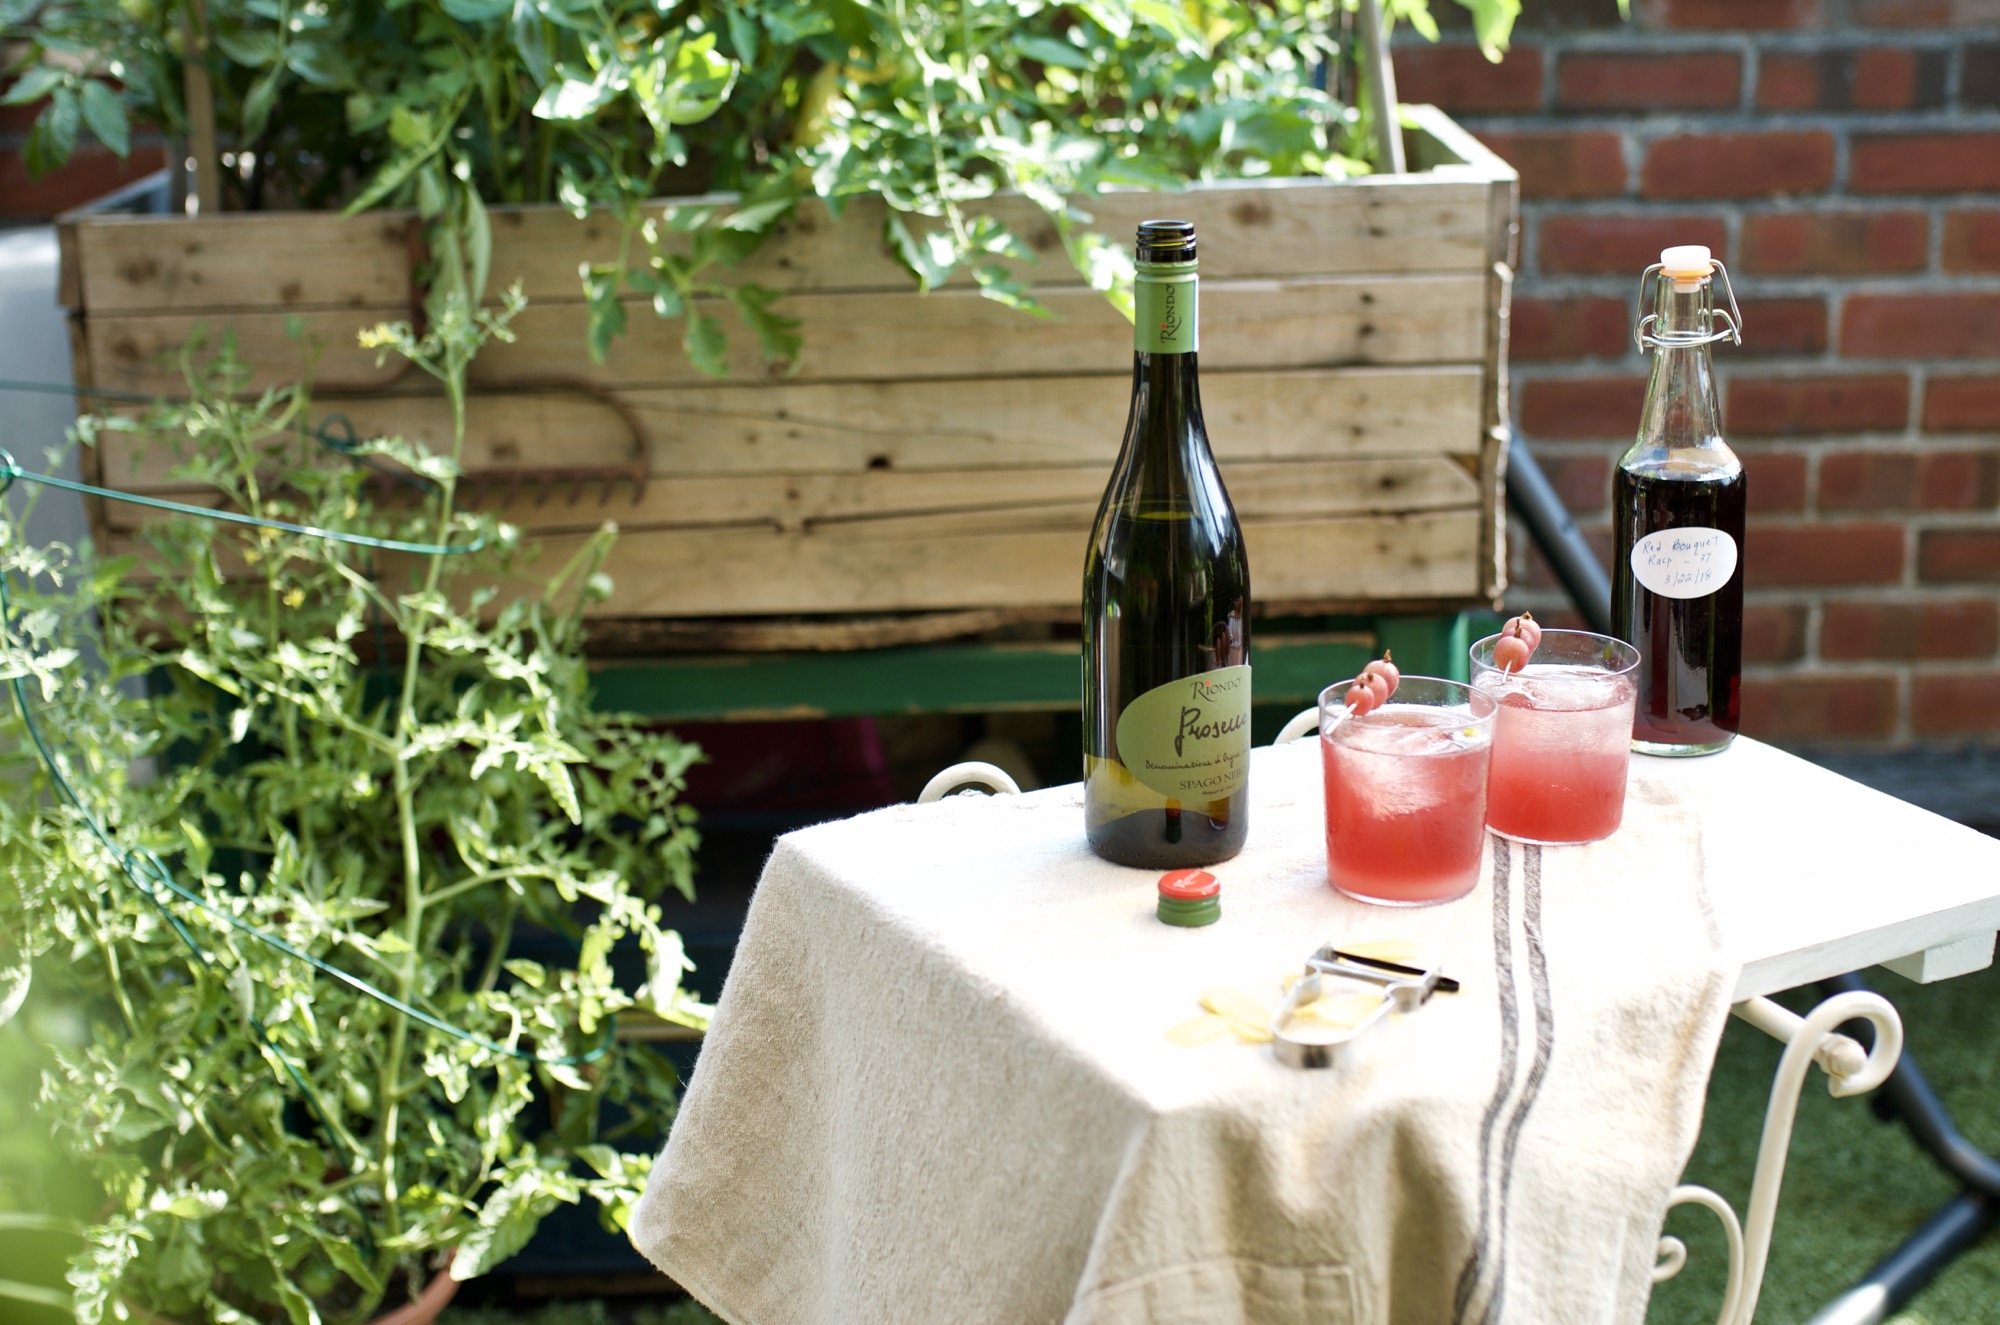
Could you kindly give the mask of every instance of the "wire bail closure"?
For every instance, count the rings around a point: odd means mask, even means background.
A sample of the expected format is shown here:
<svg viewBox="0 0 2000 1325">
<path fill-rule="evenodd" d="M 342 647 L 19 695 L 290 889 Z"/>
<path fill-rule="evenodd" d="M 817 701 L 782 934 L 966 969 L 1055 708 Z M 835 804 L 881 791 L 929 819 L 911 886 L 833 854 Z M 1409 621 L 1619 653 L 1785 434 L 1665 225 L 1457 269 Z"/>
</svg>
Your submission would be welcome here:
<svg viewBox="0 0 2000 1325">
<path fill-rule="evenodd" d="M 1719 260 L 1711 258 L 1712 274 L 1719 274 L 1729 309 L 1711 309 L 1712 320 L 1723 325 L 1705 334 L 1697 332 L 1669 333 L 1663 336 L 1649 333 L 1647 327 L 1658 320 L 1657 313 L 1647 313 L 1640 317 L 1634 328 L 1635 344 L 1642 355 L 1649 348 L 1685 348 L 1727 340 L 1740 347 L 1742 318 L 1725 265 Z M 1639 308 L 1646 307 L 1649 277 L 1664 270 L 1662 263 L 1655 262 L 1643 270 L 1640 280 Z"/>
</svg>

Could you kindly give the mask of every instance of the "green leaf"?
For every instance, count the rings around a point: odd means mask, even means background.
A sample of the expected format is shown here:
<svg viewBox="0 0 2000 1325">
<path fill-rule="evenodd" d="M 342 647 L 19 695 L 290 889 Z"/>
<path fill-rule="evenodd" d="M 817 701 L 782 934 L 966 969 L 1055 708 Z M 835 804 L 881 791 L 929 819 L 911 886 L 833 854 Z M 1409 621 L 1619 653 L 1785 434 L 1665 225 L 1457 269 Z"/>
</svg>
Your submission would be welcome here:
<svg viewBox="0 0 2000 1325">
<path fill-rule="evenodd" d="M 772 222 L 788 214 L 795 204 L 795 199 L 791 195 L 743 206 L 726 215 L 720 223 L 727 229 L 750 232 L 761 232 L 769 228 Z"/>
<path fill-rule="evenodd" d="M 1149 24 L 1170 36 L 1189 50 L 1204 55 L 1210 52 L 1210 44 L 1205 34 L 1191 22 L 1187 6 L 1174 0 L 1131 0 L 1131 10 L 1135 19 Z"/>
<path fill-rule="evenodd" d="M 650 287 L 655 315 L 663 319 L 671 319 L 681 316 L 685 306 L 683 297 L 669 280 L 654 280 Z"/>
<path fill-rule="evenodd" d="M 68 1317 L 72 1311 L 72 1300 L 70 1295 L 57 1290 L 0 1278 L 0 1299 L 10 1299 L 45 1308 Z"/>
<path fill-rule="evenodd" d="M 609 1179 L 619 1176 L 623 1171 L 623 1157 L 609 1145 L 591 1144 L 577 1147 L 576 1156 L 585 1161 L 601 1177 Z"/>
<path fill-rule="evenodd" d="M 796 3 L 786 7 L 773 7 L 763 10 L 760 16 L 773 44 L 781 47 L 801 45 L 814 37 L 834 32 L 836 27 L 835 6 L 821 3 Z"/>
<path fill-rule="evenodd" d="M 530 1165 L 512 1172 L 481 1208 L 477 1225 L 460 1243 L 449 1270 L 453 1279 L 464 1281 L 480 1276 L 524 1247 L 544 1216 L 559 1204 L 574 1203 L 580 1191 L 575 1180 Z"/>
<path fill-rule="evenodd" d="M 927 233 L 920 238 L 910 232 L 901 213 L 891 210 L 885 225 L 885 237 L 890 247 L 918 279 L 922 288 L 926 290 L 938 288 L 945 283 L 957 260 L 949 235 L 934 231 Z"/>
<path fill-rule="evenodd" d="M 284 1307 L 292 1325 L 321 1325 L 321 1319 L 312 1301 L 280 1268 L 274 1275 L 274 1284 L 280 1303 Z"/>
<path fill-rule="evenodd" d="M 1019 311 L 1045 318 L 1052 315 L 1033 298 L 1026 285 L 1000 266 L 988 263 L 973 268 L 973 274 L 983 296 Z"/>
<path fill-rule="evenodd" d="M 309 32 L 297 36 L 286 44 L 284 52 L 286 67 L 306 83 L 314 87 L 329 89 L 348 89 L 359 83 L 353 61 L 347 49 L 340 45 L 332 34 Z"/>
<path fill-rule="evenodd" d="M 215 28 L 210 35 L 217 46 L 231 63 L 250 69 L 263 69 L 278 64 L 282 50 L 282 44 L 278 32 L 268 29 L 232 26 Z"/>
<path fill-rule="evenodd" d="M 189 870 L 197 876 L 206 874 L 212 857 L 212 847 L 207 836 L 199 826 L 189 818 L 183 817 L 178 820 L 178 825 L 189 846 L 187 861 Z M 246 707 L 237 711 L 245 714 L 249 711 Z"/>
<path fill-rule="evenodd" d="M 1014 37 L 1013 46 L 1023 56 L 1042 63 L 1077 70 L 1088 70 L 1094 68 L 1094 62 L 1088 54 L 1067 42 L 1035 35 Z"/>
<path fill-rule="evenodd" d="M 563 122 L 579 122 L 591 118 L 618 95 L 618 90 L 604 70 L 590 80 L 566 76 L 544 88 L 531 111 L 537 119 Z"/>
<path fill-rule="evenodd" d="M 85 125 L 99 141 L 121 158 L 128 156 L 130 149 L 130 126 L 122 101 L 106 84 L 91 79 L 82 85 L 81 110 Z"/>
<path fill-rule="evenodd" d="M 488 22 L 511 15 L 515 8 L 515 0 L 441 0 L 442 7 L 449 16 L 461 22 L 470 23 Z"/>
<path fill-rule="evenodd" d="M 756 62 L 758 51 L 758 28 L 755 18 L 739 6 L 731 5 L 725 7 L 725 17 L 736 59 L 744 65 L 751 65 Z"/>
<path fill-rule="evenodd" d="M 64 71 L 44 65 L 33 68 L 16 80 L 0 98 L 0 105 L 24 105 L 39 101 L 65 82 L 68 76 Z"/>
<path fill-rule="evenodd" d="M 24 960 L 14 965 L 0 968 L 0 1027 L 12 1020 L 26 1000 L 31 984 L 32 966 Z"/>
<path fill-rule="evenodd" d="M 1508 48 L 1512 28 L 1521 10 L 1520 0 L 1459 0 L 1460 4 L 1471 11 L 1474 34 L 1482 52 L 1489 61 L 1498 63 Z M 1619 0 L 1621 16 L 1628 17 L 1629 0 Z"/>
<path fill-rule="evenodd" d="M 588 314 L 587 343 L 593 362 L 602 363 L 607 356 L 611 343 L 626 330 L 626 311 L 619 297 L 619 272 L 610 268 L 587 268 L 583 274 Z"/>
<path fill-rule="evenodd" d="M 539 963 L 524 959 L 511 959 L 503 962 L 503 969 L 531 987 L 541 989 L 547 981 L 547 970 Z"/>
<path fill-rule="evenodd" d="M 1122 42 L 1130 35 L 1134 17 L 1132 0 L 1084 0 L 1079 7 L 1115 40 Z"/>
<path fill-rule="evenodd" d="M 691 363 L 708 376 L 719 378 L 728 376 L 727 349 L 726 334 L 719 320 L 713 316 L 690 308 L 687 314 L 683 345 Z"/>
<path fill-rule="evenodd" d="M 769 307 L 781 297 L 779 292 L 755 285 L 731 287 L 729 294 L 731 301 L 758 339 L 763 356 L 767 362 L 789 365 L 797 361 L 802 345 L 799 320 L 771 312 Z"/>
<path fill-rule="evenodd" d="M 163 1192 L 154 1207 L 160 1211 L 185 1220 L 202 1220 L 227 1209 L 228 1202 L 226 1194 L 218 1190 L 195 1190 L 168 1198 Z"/>
<path fill-rule="evenodd" d="M 343 215 L 352 216 L 375 206 L 401 187 L 413 173 L 430 160 L 436 149 L 432 147 L 401 156 L 387 163 L 368 184 L 343 210 Z"/>
<path fill-rule="evenodd" d="M 492 233 L 489 213 L 476 191 L 468 188 L 460 192 L 465 207 L 461 225 L 468 267 L 468 294 L 474 304 L 483 300 L 490 272 L 492 249 Z"/>
<path fill-rule="evenodd" d="M 317 1243 L 334 1266 L 371 1296 L 381 1292 L 383 1285 L 372 1264 L 351 1241 L 337 1237 L 320 1237 Z"/>
<path fill-rule="evenodd" d="M 254 79 L 244 99 L 242 114 L 242 132 L 247 140 L 255 140 L 263 135 L 276 100 L 281 80 L 287 71 L 283 64 L 275 64 Z"/>
<path fill-rule="evenodd" d="M 37 153 L 46 169 L 57 167 L 67 162 L 75 147 L 81 120 L 80 99 L 71 88 L 64 86 L 56 88 L 47 104 L 37 118 L 34 129 L 37 141 Z"/>
</svg>

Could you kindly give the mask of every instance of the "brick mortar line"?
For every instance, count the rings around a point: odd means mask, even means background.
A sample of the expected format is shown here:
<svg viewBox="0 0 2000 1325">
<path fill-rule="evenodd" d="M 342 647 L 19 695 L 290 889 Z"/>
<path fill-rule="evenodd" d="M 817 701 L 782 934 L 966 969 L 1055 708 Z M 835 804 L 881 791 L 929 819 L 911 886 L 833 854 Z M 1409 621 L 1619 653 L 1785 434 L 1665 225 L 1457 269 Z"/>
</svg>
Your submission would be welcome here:
<svg viewBox="0 0 2000 1325">
<path fill-rule="evenodd" d="M 1842 302 L 1854 296 L 1954 293 L 1985 295 L 2000 293 L 2000 271 L 1982 272 L 1941 271 L 1813 274 L 1747 272 L 1732 263 L 1730 271 L 1733 286 L 1740 281 L 1747 288 L 1738 292 L 1739 301 L 1821 296 Z M 1628 308 L 1635 307 L 1639 272 L 1629 275 L 1558 273 L 1532 278 L 1517 278 L 1515 298 L 1615 298 L 1621 295 Z M 1521 285 L 1529 287 L 1523 296 Z"/>
<path fill-rule="evenodd" d="M 1835 355 L 1819 358 L 1790 354 L 1751 359 L 1719 360 L 1715 365 L 1725 383 L 1741 376 L 1773 376 L 1817 380 L 1825 374 L 1807 371 L 1835 366 L 1857 374 L 1915 373 L 1927 364 L 1941 378 L 1993 376 L 2000 363 L 1990 356 L 1972 356 L 1940 362 L 1921 360 L 1885 360 L 1874 358 L 1842 358 Z M 1621 359 L 1558 360 L 1510 362 L 1509 373 L 1516 385 L 1531 381 L 1588 381 L 1647 375 L 1648 360 L 1629 358 Z M 1974 371 L 1952 371 L 1959 364 Z M 1858 429 L 1859 434 L 1877 430 Z"/>
<path fill-rule="evenodd" d="M 1895 110 L 1826 108 L 1773 110 L 1754 109 L 1747 114 L 1727 107 L 1706 111 L 1684 108 L 1656 111 L 1605 108 L 1568 111 L 1485 112 L 1452 114 L 1451 118 L 1469 132 L 1549 131 L 1616 132 L 1648 142 L 1674 135 L 1714 136 L 1719 120 L 1746 126 L 1728 131 L 1749 135 L 1848 130 L 1865 133 L 1899 133 L 2000 128 L 2000 106 L 1936 106 Z"/>
<path fill-rule="evenodd" d="M 1818 53 L 1828 50 L 1897 48 L 1956 50 L 1965 45 L 2000 40 L 2000 25 L 1977 24 L 1932 31 L 1842 24 L 1831 28 L 1792 30 L 1727 30 L 1709 31 L 1648 28 L 1619 28 L 1600 31 L 1518 32 L 1509 49 L 1532 47 L 1559 53 L 1670 55 L 1775 50 L 1785 54 Z M 1392 52 L 1448 48 L 1477 50 L 1476 42 L 1451 34 L 1432 44 L 1415 37 L 1398 37 L 1391 42 Z"/>
<path fill-rule="evenodd" d="M 1986 533 L 2000 532 L 2000 526 L 1994 523 L 1995 517 L 2000 517 L 2000 508 L 1980 508 L 1963 511 L 1866 510 L 1821 512 L 1762 512 L 1756 517 L 1759 528 L 1802 529 L 1835 525 L 1872 524 L 1892 525 L 1917 533 L 1936 531 Z"/>
<path fill-rule="evenodd" d="M 1969 601 L 1990 602 L 2000 595 L 1995 593 L 1949 594 L 1930 585 L 1906 588 L 1872 586 L 1857 586 L 1857 591 L 1839 594 L 1840 602 L 1872 607 L 1890 607 L 1909 604 L 1913 599 L 1922 603 L 1945 604 Z M 1757 606 L 1809 606 L 1797 592 L 1771 588 L 1746 590 L 1746 604 Z"/>
<path fill-rule="evenodd" d="M 1888 667 L 1910 677 L 1962 674 L 1993 678 L 1993 668 L 1979 666 L 1994 660 L 1986 655 L 1961 658 L 1908 658 L 1892 657 L 1828 660 L 1815 655 L 1787 662 L 1745 662 L 1742 669 L 1746 679 L 1755 674 L 1756 679 L 1861 679 Z M 1781 672 L 1766 669 L 1793 669 Z"/>
<path fill-rule="evenodd" d="M 1776 447 L 1796 452 L 1815 465 L 1829 454 L 1854 454 L 1916 456 L 2000 453 L 2000 431 L 1987 443 L 1970 445 L 1947 440 L 1947 435 L 1925 434 L 1915 437 L 1896 437 L 1864 447 L 1855 447 L 1851 438 L 1822 436 L 1772 437 L 1741 435 L 1729 442 L 1732 449 L 1758 447 L 1752 454 L 1771 454 L 1766 448 Z M 1530 438 L 1526 442 L 1537 456 L 1573 460 L 1608 454 L 1605 442 Z M 1993 506 L 1876 512 L 1903 517 L 1917 516 L 2000 517 L 2000 505 Z M 1593 512 L 1572 512 L 1579 515 Z"/>
<path fill-rule="evenodd" d="M 1762 214 L 1822 213 L 1851 211 L 1888 213 L 1943 207 L 2000 210 L 2000 190 L 1959 190 L 1889 194 L 1817 192 L 1807 194 L 1735 195 L 1668 199 L 1635 194 L 1605 195 L 1572 198 L 1546 197 L 1523 199 L 1518 207 L 1523 220 L 1538 220 L 1550 216 L 1580 216 L 1591 219 L 1643 219 L 1692 211 L 1756 211 Z"/>
</svg>

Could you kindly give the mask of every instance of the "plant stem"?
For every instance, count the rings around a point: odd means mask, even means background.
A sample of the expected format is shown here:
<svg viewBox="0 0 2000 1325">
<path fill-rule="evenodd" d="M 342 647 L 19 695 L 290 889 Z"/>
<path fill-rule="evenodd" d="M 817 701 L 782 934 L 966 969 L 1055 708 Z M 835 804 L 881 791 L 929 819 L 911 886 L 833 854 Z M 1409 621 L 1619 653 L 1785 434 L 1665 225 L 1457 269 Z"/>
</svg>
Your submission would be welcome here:
<svg viewBox="0 0 2000 1325">
<path fill-rule="evenodd" d="M 396 726 L 397 748 L 394 765 L 394 790 L 404 875 L 406 949 L 397 978 L 399 996 L 405 1004 L 413 1001 L 423 943 L 423 923 L 426 907 L 417 830 L 411 748 L 416 726 L 415 703 L 429 608 L 412 613 Z M 401 1108 L 400 1071 L 408 1040 L 408 1017 L 395 1011 L 388 1054 L 384 1060 L 378 1096 L 383 1108 L 381 1157 L 383 1213 L 389 1235 L 383 1241 L 392 1245 L 403 1229 L 395 1171 L 396 1147 Z M 457 468 L 465 437 L 466 352 L 453 338 L 453 326 L 440 327 L 441 378 L 452 410 L 452 466 L 439 482 L 436 543 L 444 544 L 450 531 Z M 423 598 L 434 597 L 443 571 L 443 557 L 431 556 L 425 570 Z M 460 313 L 470 321 L 466 334 L 477 335 L 469 297 L 461 297 Z M 382 1273 L 385 1279 L 395 1254 L 390 1252 Z"/>
<path fill-rule="evenodd" d="M 489 954 L 477 986 L 479 993 L 490 992 L 497 981 L 511 937 L 511 933 L 519 906 L 519 898 L 510 895 L 505 901 L 500 921 L 494 926 Z"/>
<path fill-rule="evenodd" d="M 933 62 L 928 51 L 910 30 L 903 0 L 896 0 L 895 19 L 898 32 L 906 47 L 916 54 L 920 63 L 926 122 L 934 178 L 940 200 L 960 253 L 969 257 L 971 247 L 963 216 L 948 182 L 948 172 L 944 157 L 942 119 L 934 89 Z"/>
<path fill-rule="evenodd" d="M 428 893 L 425 900 L 427 906 L 434 906 L 473 888 L 513 878 L 540 878 L 546 880 L 556 877 L 555 870 L 545 868 L 519 867 L 480 872 Z"/>
</svg>

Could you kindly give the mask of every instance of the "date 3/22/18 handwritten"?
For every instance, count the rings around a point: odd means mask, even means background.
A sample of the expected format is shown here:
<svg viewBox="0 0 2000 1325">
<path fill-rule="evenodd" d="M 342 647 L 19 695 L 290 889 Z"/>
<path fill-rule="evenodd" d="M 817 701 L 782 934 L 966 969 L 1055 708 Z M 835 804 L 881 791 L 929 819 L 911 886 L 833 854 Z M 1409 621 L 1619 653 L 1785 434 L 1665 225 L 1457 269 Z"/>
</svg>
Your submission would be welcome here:
<svg viewBox="0 0 2000 1325">
<path fill-rule="evenodd" d="M 1635 541 L 1629 558 L 1634 578 L 1649 591 L 1662 596 L 1679 599 L 1700 597 L 1717 591 L 1727 583 L 1737 567 L 1739 551 L 1736 541 L 1726 532 L 1710 528 L 1681 527 L 1657 531 Z"/>
</svg>

